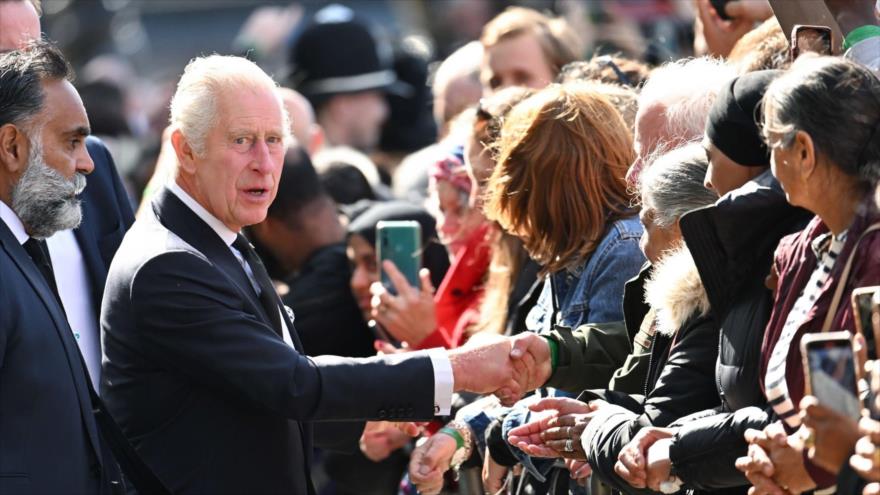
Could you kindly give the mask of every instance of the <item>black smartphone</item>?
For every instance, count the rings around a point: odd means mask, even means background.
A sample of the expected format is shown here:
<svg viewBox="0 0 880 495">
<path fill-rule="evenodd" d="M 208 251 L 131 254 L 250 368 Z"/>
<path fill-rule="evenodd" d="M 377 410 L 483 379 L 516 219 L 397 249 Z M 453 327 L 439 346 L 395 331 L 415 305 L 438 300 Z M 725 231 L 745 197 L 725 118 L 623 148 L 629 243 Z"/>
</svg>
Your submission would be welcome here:
<svg viewBox="0 0 880 495">
<path fill-rule="evenodd" d="M 728 21 L 733 19 L 726 13 L 726 4 L 730 2 L 730 0 L 710 0 L 710 3 L 721 19 Z"/>
<path fill-rule="evenodd" d="M 421 265 L 421 225 L 415 221 L 380 221 L 376 228 L 376 248 L 382 283 L 386 290 L 393 294 L 398 293 L 383 267 L 383 262 L 390 259 L 396 267 L 404 276 L 410 285 L 416 289 L 420 289 L 419 272 Z"/>
<path fill-rule="evenodd" d="M 805 384 L 805 392 L 816 397 L 820 403 L 845 416 L 858 420 L 860 416 L 861 406 L 858 393 L 854 351 L 852 345 L 852 335 L 846 331 L 804 335 L 801 341 L 801 350 L 804 362 Z"/>
<path fill-rule="evenodd" d="M 822 55 L 833 55 L 832 40 L 832 32 L 831 28 L 827 26 L 811 25 L 802 25 L 798 24 L 792 28 L 791 37 L 791 59 L 794 60 L 801 54 L 807 52 L 813 52 Z"/>
<path fill-rule="evenodd" d="M 880 342 L 877 337 L 877 329 L 874 324 L 875 304 L 875 299 L 880 293 L 880 286 L 872 286 L 854 289 L 851 297 L 851 301 L 855 322 L 856 331 L 864 336 L 867 344 L 868 360 L 876 360 L 880 354 Z"/>
</svg>

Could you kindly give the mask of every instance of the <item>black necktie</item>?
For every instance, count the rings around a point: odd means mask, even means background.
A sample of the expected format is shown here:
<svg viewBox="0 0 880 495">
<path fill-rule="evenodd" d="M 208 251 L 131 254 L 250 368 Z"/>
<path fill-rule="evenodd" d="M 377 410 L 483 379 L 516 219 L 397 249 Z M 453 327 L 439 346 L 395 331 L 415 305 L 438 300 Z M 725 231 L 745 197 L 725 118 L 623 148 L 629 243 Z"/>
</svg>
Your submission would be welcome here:
<svg viewBox="0 0 880 495">
<path fill-rule="evenodd" d="M 50 257 L 45 240 L 38 240 L 34 238 L 30 238 L 22 245 L 36 265 L 42 275 L 51 289 L 63 312 L 64 306 L 59 294 Z"/>
<path fill-rule="evenodd" d="M 265 268 L 253 247 L 247 239 L 242 235 L 238 234 L 232 246 L 238 250 L 242 255 L 244 259 L 250 267 L 256 282 L 260 290 L 259 299 L 276 332 L 283 337 L 282 330 L 279 301 L 273 284 Z"/>
</svg>

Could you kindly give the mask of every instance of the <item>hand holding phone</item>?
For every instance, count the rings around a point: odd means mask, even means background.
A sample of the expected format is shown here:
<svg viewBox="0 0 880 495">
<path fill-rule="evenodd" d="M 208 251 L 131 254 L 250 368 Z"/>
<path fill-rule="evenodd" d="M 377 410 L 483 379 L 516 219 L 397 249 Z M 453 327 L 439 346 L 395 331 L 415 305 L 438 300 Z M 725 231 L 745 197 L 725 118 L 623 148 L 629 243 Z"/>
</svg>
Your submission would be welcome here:
<svg viewBox="0 0 880 495">
<path fill-rule="evenodd" d="M 858 395 L 856 364 L 851 334 L 845 331 L 803 335 L 801 342 L 801 350 L 804 363 L 805 383 L 806 394 L 815 396 L 821 404 L 843 415 L 857 420 L 860 416 L 861 406 Z"/>
</svg>

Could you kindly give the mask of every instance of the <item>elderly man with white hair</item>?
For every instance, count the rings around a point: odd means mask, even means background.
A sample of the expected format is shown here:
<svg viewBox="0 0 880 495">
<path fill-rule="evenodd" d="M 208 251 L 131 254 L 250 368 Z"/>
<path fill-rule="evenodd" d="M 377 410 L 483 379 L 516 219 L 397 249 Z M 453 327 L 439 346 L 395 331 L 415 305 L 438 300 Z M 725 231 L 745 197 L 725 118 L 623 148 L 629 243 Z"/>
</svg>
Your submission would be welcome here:
<svg viewBox="0 0 880 495">
<path fill-rule="evenodd" d="M 409 421 L 430 419 L 434 414 L 448 414 L 453 390 L 517 394 L 529 376 L 509 360 L 513 348 L 531 353 L 533 338 L 514 340 L 499 337 L 450 352 L 439 350 L 364 359 L 304 356 L 293 323 L 293 315 L 281 303 L 258 256 L 239 230 L 263 220 L 276 193 L 289 133 L 288 119 L 274 81 L 254 64 L 241 57 L 213 56 L 193 60 L 184 71 L 171 104 L 172 141 L 178 164 L 174 182 L 163 189 L 125 237 L 109 272 L 101 318 L 105 349 L 103 393 L 110 410 L 145 461 L 173 493 L 314 493 L 308 470 L 313 443 L 326 448 L 356 448 L 365 420 Z"/>
<path fill-rule="evenodd" d="M 652 71 L 639 96 L 635 123 L 634 144 L 637 157 L 627 175 L 629 184 L 637 184 L 640 171 L 654 157 L 692 141 L 702 139 L 710 109 L 720 88 L 737 75 L 735 69 L 720 59 L 703 57 L 668 63 Z"/>
</svg>

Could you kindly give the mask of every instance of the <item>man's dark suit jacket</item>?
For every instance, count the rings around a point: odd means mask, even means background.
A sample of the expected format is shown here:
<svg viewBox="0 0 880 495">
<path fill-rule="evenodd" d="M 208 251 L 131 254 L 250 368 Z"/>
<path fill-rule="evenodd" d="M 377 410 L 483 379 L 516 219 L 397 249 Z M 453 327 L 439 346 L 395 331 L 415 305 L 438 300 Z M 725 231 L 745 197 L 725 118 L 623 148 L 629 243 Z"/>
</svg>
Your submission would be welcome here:
<svg viewBox="0 0 880 495">
<path fill-rule="evenodd" d="M 93 137 L 88 137 L 86 143 L 89 154 L 94 163 L 94 170 L 87 178 L 87 185 L 81 196 L 83 216 L 83 220 L 80 226 L 73 231 L 83 256 L 85 263 L 93 298 L 95 315 L 99 315 L 105 281 L 110 264 L 126 232 L 134 222 L 134 216 L 131 204 L 118 174 L 112 157 L 103 142 Z"/>
<path fill-rule="evenodd" d="M 100 439 L 91 409 L 86 373 L 81 363 L 77 346 L 62 309 L 35 265 L 4 223 L 0 221 L 0 493 L 105 493 L 109 491 L 109 480 L 119 478 L 117 468 L 104 442 Z M 96 166 L 81 197 L 84 221 L 74 232 L 84 258 L 98 314 L 108 267 L 127 229 L 133 222 L 133 213 L 112 159 L 103 143 L 90 136 L 86 146 Z"/>
<path fill-rule="evenodd" d="M 353 359 L 328 356 L 309 358 L 301 354 L 292 322 L 286 321 L 298 349 L 286 345 L 263 310 L 240 263 L 219 236 L 177 197 L 165 189 L 155 199 L 151 213 L 138 219 L 125 238 L 110 268 L 102 309 L 102 328 L 105 357 L 101 390 L 107 406 L 146 462 L 175 493 L 314 493 L 308 471 L 313 429 L 318 446 L 356 446 L 363 424 L 341 421 L 371 419 L 429 419 L 434 415 L 433 370 L 430 360 L 424 353 L 406 357 Z"/>
<path fill-rule="evenodd" d="M 118 479 L 118 472 L 99 435 L 92 411 L 88 390 L 88 380 L 74 338 L 61 308 L 36 266 L 4 222 L 0 221 L 0 495 L 44 493 L 108 493 L 110 479 Z"/>
</svg>

